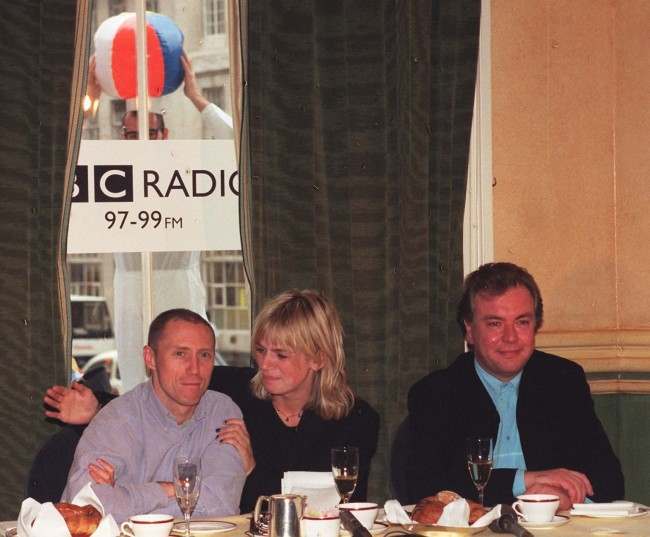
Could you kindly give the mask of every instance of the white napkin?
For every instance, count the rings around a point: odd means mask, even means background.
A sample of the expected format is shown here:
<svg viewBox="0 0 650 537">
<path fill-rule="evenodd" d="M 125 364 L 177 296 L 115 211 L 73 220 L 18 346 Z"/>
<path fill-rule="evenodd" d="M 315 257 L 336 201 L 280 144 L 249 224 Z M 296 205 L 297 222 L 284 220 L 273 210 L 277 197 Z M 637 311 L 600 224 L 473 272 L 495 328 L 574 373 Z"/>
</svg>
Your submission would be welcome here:
<svg viewBox="0 0 650 537">
<path fill-rule="evenodd" d="M 637 511 L 636 505 L 632 502 L 626 501 L 616 501 L 618 502 L 604 503 L 588 503 L 574 504 L 569 514 L 581 516 L 606 517 L 625 516 L 629 516 Z"/>
<path fill-rule="evenodd" d="M 71 537 L 64 519 L 51 502 L 41 504 L 32 498 L 27 498 L 22 504 L 17 523 L 17 529 L 18 537 Z M 102 514 L 102 519 L 98 527 L 91 537 L 115 537 L 119 535 L 120 531 L 112 515 L 106 515 L 103 506 L 95 494 L 89 482 L 75 497 L 71 503 L 81 506 L 91 504 Z"/>
<path fill-rule="evenodd" d="M 338 505 L 340 498 L 331 472 L 317 472 L 295 471 L 293 472 L 285 472 L 281 484 L 281 490 L 282 494 L 299 494 L 307 497 L 307 511 L 310 515 L 317 516 L 332 510 Z"/>
<path fill-rule="evenodd" d="M 461 498 L 446 505 L 437 523 L 438 526 L 461 527 L 470 527 L 468 524 L 470 509 L 466 500 Z M 384 505 L 384 509 L 387 521 L 393 524 L 406 524 L 413 523 L 397 500 L 388 500 Z M 501 516 L 501 512 L 500 505 L 498 505 L 474 522 L 471 527 L 481 527 L 489 525 L 489 523 Z"/>
<path fill-rule="evenodd" d="M 384 505 L 385 516 L 385 520 L 392 524 L 408 524 L 412 523 L 412 521 L 398 500 L 392 499 L 386 501 Z"/>
</svg>

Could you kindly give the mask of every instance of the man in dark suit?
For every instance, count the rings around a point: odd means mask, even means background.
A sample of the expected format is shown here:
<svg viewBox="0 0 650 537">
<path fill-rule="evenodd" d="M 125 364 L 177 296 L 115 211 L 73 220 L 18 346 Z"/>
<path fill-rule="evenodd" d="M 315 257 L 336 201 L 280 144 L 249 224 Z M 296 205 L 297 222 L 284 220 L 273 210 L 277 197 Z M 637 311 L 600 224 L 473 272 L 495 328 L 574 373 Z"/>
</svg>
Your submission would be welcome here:
<svg viewBox="0 0 650 537">
<path fill-rule="evenodd" d="M 409 499 L 415 501 L 444 489 L 454 490 L 465 497 L 476 498 L 478 493 L 469 476 L 466 455 L 467 440 L 472 437 L 489 436 L 494 440 L 493 469 L 485 490 L 485 504 L 510 503 L 516 495 L 526 493 L 553 493 L 560 497 L 560 508 L 567 509 L 574 503 L 622 499 L 624 491 L 623 477 L 619 462 L 595 413 L 583 369 L 572 361 L 535 350 L 535 336 L 543 321 L 543 306 L 540 291 L 532 276 L 524 269 L 510 263 L 489 263 L 467 276 L 458 312 L 458 321 L 471 351 L 460 355 L 447 369 L 433 372 L 413 385 L 409 392 L 408 402 L 411 445 L 407 476 Z"/>
</svg>

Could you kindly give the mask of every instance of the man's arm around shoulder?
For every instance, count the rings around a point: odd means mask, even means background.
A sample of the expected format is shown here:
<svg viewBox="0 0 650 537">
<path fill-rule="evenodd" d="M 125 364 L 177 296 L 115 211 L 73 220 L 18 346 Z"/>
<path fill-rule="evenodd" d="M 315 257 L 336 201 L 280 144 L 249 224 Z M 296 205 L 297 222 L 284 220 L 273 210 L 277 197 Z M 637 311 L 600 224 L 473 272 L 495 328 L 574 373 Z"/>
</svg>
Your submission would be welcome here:
<svg viewBox="0 0 650 537">
<path fill-rule="evenodd" d="M 239 503 L 246 476 L 242 459 L 236 449 L 231 444 L 223 443 L 216 439 L 215 429 L 223 426 L 225 420 L 233 418 L 241 419 L 242 415 L 238 406 L 227 396 L 221 393 L 207 392 L 204 396 L 209 398 L 211 414 L 208 424 L 202 434 L 206 435 L 206 444 L 202 451 L 201 462 L 202 481 L 201 490 L 195 512 L 199 516 L 227 516 L 239 513 Z"/>
</svg>

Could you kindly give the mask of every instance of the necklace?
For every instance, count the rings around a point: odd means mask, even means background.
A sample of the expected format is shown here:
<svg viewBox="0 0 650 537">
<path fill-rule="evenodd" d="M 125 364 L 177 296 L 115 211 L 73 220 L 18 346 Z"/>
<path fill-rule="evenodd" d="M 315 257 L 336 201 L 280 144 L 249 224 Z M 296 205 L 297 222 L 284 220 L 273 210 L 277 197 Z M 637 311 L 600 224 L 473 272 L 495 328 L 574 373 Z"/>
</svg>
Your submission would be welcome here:
<svg viewBox="0 0 650 537">
<path fill-rule="evenodd" d="M 281 411 L 274 405 L 272 405 L 277 414 L 285 423 L 289 423 L 290 419 L 296 417 L 298 417 L 297 418 L 299 422 L 303 414 L 303 410 L 302 408 L 299 412 L 292 414 L 285 414 Z"/>
</svg>

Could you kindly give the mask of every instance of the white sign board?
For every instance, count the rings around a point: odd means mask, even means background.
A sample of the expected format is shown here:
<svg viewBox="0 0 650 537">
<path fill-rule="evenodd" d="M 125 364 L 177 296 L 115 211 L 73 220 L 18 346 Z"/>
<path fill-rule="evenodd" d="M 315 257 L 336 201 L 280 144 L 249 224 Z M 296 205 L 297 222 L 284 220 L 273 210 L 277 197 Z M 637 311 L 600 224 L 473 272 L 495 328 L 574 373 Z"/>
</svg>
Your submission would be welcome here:
<svg viewBox="0 0 650 537">
<path fill-rule="evenodd" d="M 81 145 L 75 179 L 68 236 L 68 253 L 192 251 L 213 250 L 241 250 L 239 228 L 239 178 L 233 140 L 156 140 L 146 141 L 84 140 Z"/>
</svg>

